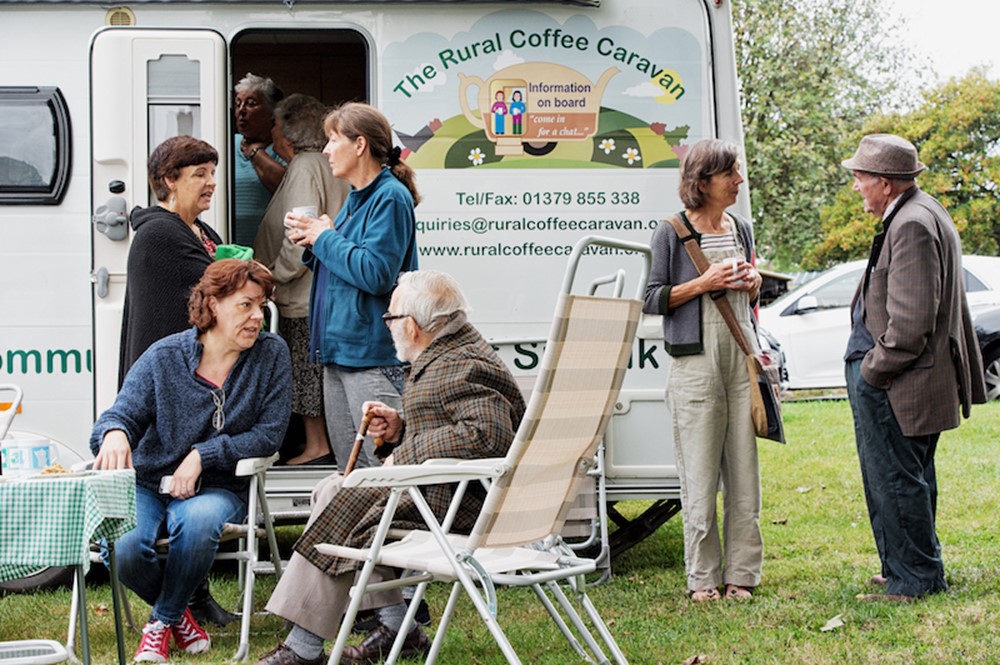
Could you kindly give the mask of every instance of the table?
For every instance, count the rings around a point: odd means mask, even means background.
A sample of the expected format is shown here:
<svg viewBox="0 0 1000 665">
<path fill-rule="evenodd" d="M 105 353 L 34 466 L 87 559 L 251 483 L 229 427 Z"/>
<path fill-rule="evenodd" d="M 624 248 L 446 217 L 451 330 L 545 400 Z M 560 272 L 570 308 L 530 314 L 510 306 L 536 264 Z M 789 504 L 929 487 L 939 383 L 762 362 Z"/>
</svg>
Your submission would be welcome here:
<svg viewBox="0 0 1000 665">
<path fill-rule="evenodd" d="M 90 546 L 93 541 L 103 539 L 109 543 L 112 566 L 112 582 L 119 660 L 124 663 L 124 648 L 119 611 L 117 573 L 114 563 L 113 542 L 135 527 L 135 474 L 133 470 L 115 471 L 88 471 L 17 478 L 4 477 L 0 482 L 0 581 L 22 577 L 47 566 L 75 566 L 77 570 L 77 594 L 83 662 L 88 665 L 90 660 L 84 576 L 90 565 Z"/>
</svg>

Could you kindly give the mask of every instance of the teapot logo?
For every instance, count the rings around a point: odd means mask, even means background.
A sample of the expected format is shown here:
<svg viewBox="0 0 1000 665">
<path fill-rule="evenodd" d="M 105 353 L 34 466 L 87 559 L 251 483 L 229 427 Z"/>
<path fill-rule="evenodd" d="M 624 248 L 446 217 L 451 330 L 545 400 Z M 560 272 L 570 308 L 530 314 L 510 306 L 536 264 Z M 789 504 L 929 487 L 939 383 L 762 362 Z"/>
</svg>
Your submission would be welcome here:
<svg viewBox="0 0 1000 665">
<path fill-rule="evenodd" d="M 597 131 L 603 93 L 610 79 L 621 71 L 615 66 L 604 71 L 596 83 L 572 68 L 552 63 L 530 62 L 505 67 L 484 81 L 479 77 L 460 73 L 459 99 L 463 113 L 470 123 L 485 130 L 487 137 L 496 144 L 496 155 L 519 155 L 523 153 L 525 143 L 537 142 L 580 141 L 591 138 Z M 468 101 L 469 89 L 477 89 L 477 108 L 470 108 Z"/>
</svg>

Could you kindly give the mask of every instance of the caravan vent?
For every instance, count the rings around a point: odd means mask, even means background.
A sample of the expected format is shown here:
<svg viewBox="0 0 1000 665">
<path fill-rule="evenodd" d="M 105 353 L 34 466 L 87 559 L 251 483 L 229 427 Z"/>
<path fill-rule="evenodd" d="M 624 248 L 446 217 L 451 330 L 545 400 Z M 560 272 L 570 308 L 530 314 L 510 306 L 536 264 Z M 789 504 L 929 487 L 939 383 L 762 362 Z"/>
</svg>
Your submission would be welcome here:
<svg viewBox="0 0 1000 665">
<path fill-rule="evenodd" d="M 132 10 L 126 7 L 114 7 L 109 9 L 106 15 L 106 25 L 111 26 L 134 26 L 136 22 L 135 16 Z"/>
</svg>

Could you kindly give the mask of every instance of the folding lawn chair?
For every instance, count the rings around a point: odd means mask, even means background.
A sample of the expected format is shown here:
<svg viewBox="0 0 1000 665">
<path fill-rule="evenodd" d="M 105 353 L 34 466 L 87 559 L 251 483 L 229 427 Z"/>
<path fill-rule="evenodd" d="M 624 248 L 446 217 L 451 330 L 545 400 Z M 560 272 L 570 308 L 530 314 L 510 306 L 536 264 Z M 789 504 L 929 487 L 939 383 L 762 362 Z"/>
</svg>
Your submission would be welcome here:
<svg viewBox="0 0 1000 665">
<path fill-rule="evenodd" d="M 256 576 L 261 573 L 281 574 L 281 561 L 264 487 L 265 472 L 278 460 L 279 453 L 266 457 L 246 458 L 238 461 L 234 475 L 238 477 L 250 477 L 250 482 L 246 520 L 241 523 L 226 523 L 220 538 L 220 544 L 231 541 L 238 541 L 236 549 L 232 551 L 219 550 L 216 555 L 216 560 L 236 560 L 238 564 L 238 574 L 239 586 L 242 591 L 242 606 L 239 644 L 233 660 L 245 660 L 249 653 L 249 640 L 250 620 L 253 610 L 253 600 Z M 74 594 L 67 645 L 72 651 L 75 634 L 75 613 L 76 594 Z M 126 593 L 121 593 L 128 624 L 132 629 L 136 630 Z M 260 541 L 263 537 L 269 545 L 270 562 L 262 562 L 260 558 Z M 160 556 L 165 557 L 169 543 L 167 539 L 160 539 L 156 544 Z"/>
<path fill-rule="evenodd" d="M 358 549 L 328 544 L 316 545 L 322 553 L 366 562 L 351 591 L 352 597 L 329 662 L 338 664 L 365 591 L 418 584 L 415 595 L 387 662 L 394 664 L 427 584 L 433 581 L 452 582 L 453 588 L 426 662 L 433 663 L 439 652 L 461 590 L 465 590 L 509 663 L 521 662 L 497 620 L 496 586 L 530 586 L 573 649 L 588 662 L 612 663 L 569 599 L 573 597 L 583 609 L 614 662 L 624 664 L 628 662 L 586 593 L 584 576 L 596 570 L 595 560 L 575 555 L 559 537 L 568 509 L 594 461 L 594 455 L 612 413 L 624 377 L 641 310 L 640 295 L 649 271 L 650 253 L 646 245 L 591 237 L 579 241 L 571 256 L 539 373 L 526 413 L 505 459 L 456 461 L 433 460 L 422 465 L 385 467 L 357 470 L 345 478 L 344 487 L 392 487 L 391 495 L 371 548 Z M 576 266 L 585 248 L 594 243 L 642 253 L 644 261 L 636 299 L 571 295 Z M 421 485 L 493 480 L 471 536 L 451 534 L 436 521 L 420 490 Z M 389 533 L 394 513 L 404 491 L 412 497 L 430 530 Z M 400 579 L 368 584 L 375 566 L 387 566 L 407 571 Z M 386 544 L 387 536 L 402 538 Z"/>
</svg>

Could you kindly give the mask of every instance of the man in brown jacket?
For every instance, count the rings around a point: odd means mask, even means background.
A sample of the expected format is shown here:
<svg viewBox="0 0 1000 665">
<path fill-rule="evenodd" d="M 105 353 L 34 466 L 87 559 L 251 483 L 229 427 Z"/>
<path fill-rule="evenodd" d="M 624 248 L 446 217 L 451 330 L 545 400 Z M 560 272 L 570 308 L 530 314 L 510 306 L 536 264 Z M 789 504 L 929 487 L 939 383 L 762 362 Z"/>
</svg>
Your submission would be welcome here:
<svg viewBox="0 0 1000 665">
<path fill-rule="evenodd" d="M 446 274 L 433 271 L 418 271 L 402 274 L 383 318 L 391 330 L 398 357 L 411 364 L 403 393 L 403 414 L 383 404 L 368 402 L 363 407 L 375 413 L 368 433 L 394 445 L 390 460 L 396 464 L 419 464 L 430 458 L 484 458 L 505 456 L 526 407 L 512 375 L 489 345 L 466 319 L 467 304 L 455 281 Z M 370 545 L 390 492 L 382 488 L 352 488 L 341 491 L 342 475 L 324 479 L 313 493 L 313 515 L 266 609 L 294 623 L 286 641 L 261 658 L 257 665 L 318 665 L 323 662 L 323 640 L 335 638 L 356 571 L 362 566 L 356 562 L 318 554 L 313 545 L 326 541 L 360 548 Z M 406 609 L 397 590 L 368 596 L 369 606 L 389 606 L 390 612 L 380 612 L 380 625 L 359 646 L 347 647 L 340 663 L 376 663 L 389 653 Z M 485 493 L 480 485 L 470 485 L 453 524 L 455 530 L 470 532 L 479 513 Z M 392 528 L 421 529 L 423 522 L 410 497 L 403 495 Z M 453 494 L 453 485 L 425 487 L 424 496 L 439 519 L 444 517 Z M 422 656 L 429 650 L 429 640 L 418 625 L 407 636 L 402 657 Z"/>
<path fill-rule="evenodd" d="M 948 589 L 935 526 L 937 489 L 934 456 L 940 432 L 959 426 L 961 413 L 968 418 L 971 404 L 986 401 L 982 362 L 963 286 L 960 240 L 953 222 L 941 204 L 918 188 L 914 179 L 924 168 L 913 145 L 896 135 L 880 134 L 864 136 L 854 156 L 841 164 L 855 175 L 854 189 L 864 198 L 865 211 L 882 217 L 882 231 L 875 235 L 868 266 L 852 304 L 852 330 L 845 356 L 848 392 L 854 417 L 858 452 L 869 515 L 881 563 L 881 571 L 871 582 L 885 585 L 884 593 L 858 595 L 858 599 L 904 601 Z"/>
</svg>

